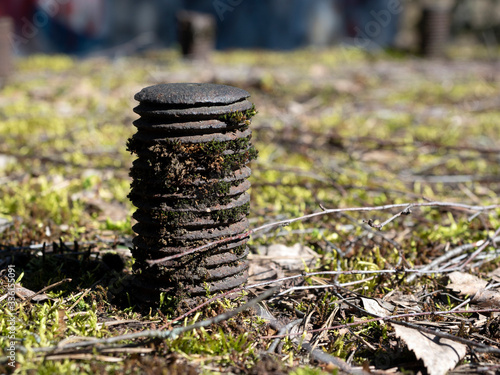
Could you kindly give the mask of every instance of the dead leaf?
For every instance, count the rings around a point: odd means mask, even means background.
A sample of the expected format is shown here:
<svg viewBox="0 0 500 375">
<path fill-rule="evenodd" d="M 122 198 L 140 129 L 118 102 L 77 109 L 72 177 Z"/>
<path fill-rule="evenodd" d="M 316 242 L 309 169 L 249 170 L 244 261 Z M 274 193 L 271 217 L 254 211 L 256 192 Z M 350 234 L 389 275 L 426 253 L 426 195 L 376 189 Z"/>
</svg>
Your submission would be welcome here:
<svg viewBox="0 0 500 375">
<path fill-rule="evenodd" d="M 473 297 L 471 302 L 477 304 L 481 308 L 496 308 L 500 307 L 500 293 L 496 290 L 483 290 L 478 291 Z"/>
<path fill-rule="evenodd" d="M 396 291 L 387 297 L 384 297 L 383 302 L 389 302 L 396 306 L 401 307 L 410 311 L 418 312 L 422 311 L 418 303 L 418 299 L 415 295 L 411 294 L 405 294 L 399 291 Z"/>
<path fill-rule="evenodd" d="M 22 299 L 23 300 L 29 299 L 32 296 L 36 294 L 36 293 L 18 284 L 16 284 L 16 289 L 15 287 L 17 297 Z M 50 298 L 44 293 L 40 293 L 42 294 L 37 295 L 31 299 L 32 301 L 37 302 L 42 302 L 47 300 Z"/>
<path fill-rule="evenodd" d="M 409 349 L 413 351 L 418 359 L 422 359 L 429 375 L 443 375 L 455 367 L 460 360 L 465 356 L 467 347 L 463 344 L 422 332 L 415 329 L 393 324 L 396 335 L 405 342 Z"/>
<path fill-rule="evenodd" d="M 377 316 L 389 316 L 394 309 L 394 306 L 386 302 L 376 299 L 361 297 L 363 304 L 365 310 Z"/>
<path fill-rule="evenodd" d="M 489 276 L 494 280 L 497 282 L 500 282 L 500 267 L 495 270 L 489 273 Z"/>
<path fill-rule="evenodd" d="M 282 244 L 275 244 L 268 246 L 263 246 L 258 249 L 260 255 L 252 255 L 249 259 L 267 260 L 272 261 L 289 270 L 303 270 L 304 264 L 309 265 L 313 264 L 319 256 L 315 251 L 308 247 L 298 243 L 290 247 Z"/>
<path fill-rule="evenodd" d="M 260 264 L 251 260 L 250 262 L 248 274 L 249 274 L 248 280 L 248 284 L 256 284 L 270 281 L 278 279 L 284 277 L 283 271 L 279 267 L 272 263 L 268 264 Z"/>
<path fill-rule="evenodd" d="M 473 295 L 479 291 L 480 289 L 484 289 L 487 285 L 487 281 L 481 279 L 473 275 L 466 273 L 456 271 L 449 274 L 449 278 L 450 282 L 447 287 L 452 290 L 461 295 Z"/>
<path fill-rule="evenodd" d="M 456 271 L 450 274 L 449 277 L 450 282 L 448 287 L 460 295 L 467 295 L 471 296 L 471 302 L 482 308 L 491 308 L 500 307 L 500 291 L 496 288 L 486 289 L 488 285 L 488 282 L 476 276 L 469 274 Z"/>
<path fill-rule="evenodd" d="M 58 326 L 57 331 L 58 335 L 64 335 L 64 333 L 66 330 L 67 326 L 65 321 L 66 315 L 66 313 L 64 309 L 58 309 Z"/>
</svg>

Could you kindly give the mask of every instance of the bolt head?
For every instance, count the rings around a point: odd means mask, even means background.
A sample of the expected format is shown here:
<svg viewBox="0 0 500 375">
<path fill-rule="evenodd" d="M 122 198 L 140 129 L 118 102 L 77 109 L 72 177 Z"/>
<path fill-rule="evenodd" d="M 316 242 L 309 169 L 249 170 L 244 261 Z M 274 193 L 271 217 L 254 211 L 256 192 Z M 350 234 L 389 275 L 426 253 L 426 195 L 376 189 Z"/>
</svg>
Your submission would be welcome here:
<svg viewBox="0 0 500 375">
<path fill-rule="evenodd" d="M 174 108 L 189 106 L 228 105 L 242 100 L 251 96 L 248 92 L 242 89 L 230 86 L 224 85 L 205 83 L 170 83 L 166 84 L 160 84 L 147 87 L 143 89 L 133 97 L 138 101 L 142 103 L 147 103 Z"/>
</svg>

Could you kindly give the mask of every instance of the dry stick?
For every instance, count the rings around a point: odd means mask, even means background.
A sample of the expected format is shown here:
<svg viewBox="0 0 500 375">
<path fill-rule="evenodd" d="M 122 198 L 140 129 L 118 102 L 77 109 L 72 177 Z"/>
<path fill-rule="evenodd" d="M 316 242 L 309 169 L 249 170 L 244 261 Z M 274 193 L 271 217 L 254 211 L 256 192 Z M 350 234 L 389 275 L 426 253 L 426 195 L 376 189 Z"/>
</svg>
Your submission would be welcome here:
<svg viewBox="0 0 500 375">
<path fill-rule="evenodd" d="M 28 302 L 32 300 L 35 297 L 57 286 L 66 282 L 70 282 L 73 280 L 70 278 L 66 278 L 62 280 L 60 280 L 60 281 L 45 287 L 39 291 L 28 297 L 24 300 L 24 302 Z"/>
<path fill-rule="evenodd" d="M 460 269 L 462 269 L 478 256 L 480 252 L 481 252 L 491 244 L 495 244 L 495 242 L 493 239 L 500 235 L 500 227 L 499 227 L 494 234 L 492 238 L 488 238 L 468 259 L 468 260 L 463 263 L 460 267 Z"/>
<path fill-rule="evenodd" d="M 159 329 L 165 329 L 173 323 L 182 319 L 188 316 L 202 307 L 228 295 L 242 291 L 273 284 L 289 280 L 311 276 L 322 275 L 349 275 L 388 274 L 405 274 L 403 273 L 424 274 L 447 273 L 457 270 L 455 267 L 454 269 L 444 270 L 421 270 L 407 269 L 397 270 L 393 269 L 389 270 L 361 270 L 339 271 L 323 271 L 299 274 L 268 281 L 249 285 L 233 289 L 213 297 L 180 316 L 174 319 L 163 326 Z M 294 290 L 311 289 L 336 287 L 340 284 L 330 284 L 328 285 L 298 287 L 292 287 L 284 291 L 279 293 L 280 296 Z M 356 281 L 358 283 L 369 281 L 370 277 L 365 279 Z M 344 283 L 339 286 L 342 286 L 351 285 L 351 283 Z"/>
<path fill-rule="evenodd" d="M 447 252 L 441 256 L 437 258 L 427 265 L 421 268 L 420 270 L 422 274 L 429 270 L 433 269 L 436 266 L 446 261 L 474 248 L 480 246 L 480 242 L 485 240 L 481 240 L 470 244 L 465 244 L 457 247 Z M 410 276 L 405 280 L 409 283 L 413 281 L 419 274 L 415 274 Z M 496 237 L 491 239 L 492 243 L 500 243 L 500 237 Z"/>
<path fill-rule="evenodd" d="M 414 205 L 413 204 L 409 204 L 406 208 L 380 224 L 374 224 L 370 221 L 367 222 L 368 225 L 372 227 L 380 230 L 386 225 L 393 221 L 397 218 L 402 215 L 407 215 L 411 214 L 411 209 Z"/>
<path fill-rule="evenodd" d="M 66 312 L 68 313 L 84 298 L 91 290 L 91 288 L 87 288 L 77 300 L 73 304 Z"/>
<path fill-rule="evenodd" d="M 165 257 L 160 259 L 150 260 L 145 260 L 150 266 L 167 261 L 175 259 L 197 252 L 204 250 L 207 250 L 215 246 L 230 242 L 234 240 L 241 239 L 248 237 L 254 232 L 254 230 L 250 230 L 245 232 L 238 235 L 226 238 L 221 239 L 213 242 L 208 243 L 199 247 L 191 249 L 185 252 L 170 256 Z"/>
<path fill-rule="evenodd" d="M 211 303 L 230 294 L 235 293 L 236 293 L 245 289 L 247 288 L 243 287 L 240 287 L 228 291 L 213 297 L 204 302 L 185 313 L 169 322 L 161 327 L 160 326 L 160 330 L 165 329 L 169 326 L 170 326 L 174 323 L 188 316 L 194 312 Z"/>
<path fill-rule="evenodd" d="M 326 363 L 330 363 L 337 367 L 344 372 L 355 375 L 368 375 L 370 374 L 362 369 L 355 369 L 348 365 L 346 362 L 339 358 L 333 356 L 329 354 L 315 348 L 308 342 L 303 342 L 302 347 L 308 351 L 312 357 L 318 361 Z"/>
<path fill-rule="evenodd" d="M 342 214 L 342 216 L 348 219 L 348 220 L 361 227 L 372 234 L 376 236 L 378 236 L 392 245 L 398 250 L 401 250 L 402 248 L 401 244 L 400 244 L 396 241 L 386 236 L 379 231 L 374 230 L 374 228 L 376 229 L 380 229 L 377 227 L 372 223 L 368 221 L 365 223 L 360 223 L 355 219 L 351 216 L 346 214 Z"/>
<path fill-rule="evenodd" d="M 92 339 L 87 341 L 72 343 L 63 346 L 43 347 L 29 349 L 34 352 L 51 352 L 57 350 L 65 350 L 73 348 L 112 344 L 124 340 L 132 340 L 140 338 L 159 339 L 174 338 L 185 332 L 219 323 L 228 319 L 253 306 L 274 294 L 279 289 L 276 287 L 266 291 L 246 304 L 227 312 L 218 315 L 213 318 L 207 319 L 189 326 L 177 327 L 170 330 L 149 330 L 101 339 Z"/>
<path fill-rule="evenodd" d="M 289 323 L 283 327 L 278 331 L 278 335 L 282 335 L 286 336 L 289 330 L 290 330 L 295 326 L 303 321 L 303 319 L 298 319 Z M 278 338 L 274 339 L 267 351 L 267 353 L 274 353 L 278 345 L 281 340 L 281 337 L 276 337 Z"/>
<path fill-rule="evenodd" d="M 329 214 L 343 212 L 366 212 L 399 208 L 416 207 L 441 207 L 460 208 L 475 211 L 486 211 L 500 208 L 500 205 L 479 206 L 475 206 L 458 203 L 454 203 L 433 201 L 433 202 L 395 204 L 370 207 L 341 208 L 335 209 L 326 209 L 322 211 L 287 220 L 284 220 L 266 224 L 238 235 L 226 238 L 206 244 L 196 248 L 191 249 L 185 252 L 155 260 L 147 260 L 148 265 L 153 265 L 176 259 L 200 251 L 209 249 L 217 245 L 223 244 L 231 241 L 248 237 L 254 233 L 261 231 L 279 227 L 287 226 L 295 222 L 309 219 Z"/>
<path fill-rule="evenodd" d="M 309 341 L 305 341 L 300 345 L 309 352 L 312 357 L 321 362 L 327 363 L 331 363 L 346 373 L 358 375 L 359 374 L 367 375 L 367 373 L 362 370 L 358 370 L 354 369 L 341 359 L 330 355 L 324 352 L 313 347 Z M 305 319 L 298 319 L 289 323 L 278 331 L 278 336 L 288 336 L 288 331 L 298 324 L 299 324 Z M 281 337 L 276 337 L 272 343 L 266 353 L 274 353 L 278 345 L 281 340 Z"/>
<path fill-rule="evenodd" d="M 357 275 L 380 274 L 405 274 L 409 273 L 416 274 L 431 274 L 452 272 L 457 270 L 457 268 L 452 268 L 454 269 L 438 270 L 400 269 L 378 270 L 360 270 L 338 271 L 321 271 L 306 273 L 306 272 L 299 274 L 277 279 L 260 283 L 248 285 L 243 289 L 249 289 L 272 284 L 283 281 L 304 277 L 320 275 Z M 292 287 L 285 291 L 280 293 L 280 295 L 287 293 L 289 291 L 297 289 L 318 288 L 324 287 L 339 286 L 339 284 L 333 284 L 329 285 L 312 286 L 300 287 Z M 367 279 L 362 279 L 364 280 L 359 280 L 360 283 L 369 280 Z"/>
<path fill-rule="evenodd" d="M 463 314 L 468 313 L 483 313 L 500 312 L 499 308 L 494 309 L 467 310 L 449 311 L 426 312 L 418 313 L 410 313 L 379 317 L 351 323 L 347 323 L 329 327 L 315 329 L 307 331 L 309 333 L 321 332 L 326 330 L 330 330 L 350 327 L 378 321 L 388 321 L 395 324 L 399 324 L 425 332 L 442 338 L 446 338 L 455 341 L 468 345 L 478 347 L 480 352 L 488 352 L 498 354 L 500 354 L 500 349 L 449 334 L 440 331 L 436 331 L 416 324 L 393 320 L 400 318 L 407 318 L 421 316 L 455 314 L 459 313 Z M 277 338 L 277 335 L 262 336 L 261 339 L 266 339 Z M 304 333 L 288 333 L 290 334 L 280 336 L 283 337 L 297 335 Z M 372 313 L 369 313 L 369 315 L 376 316 Z"/>
</svg>

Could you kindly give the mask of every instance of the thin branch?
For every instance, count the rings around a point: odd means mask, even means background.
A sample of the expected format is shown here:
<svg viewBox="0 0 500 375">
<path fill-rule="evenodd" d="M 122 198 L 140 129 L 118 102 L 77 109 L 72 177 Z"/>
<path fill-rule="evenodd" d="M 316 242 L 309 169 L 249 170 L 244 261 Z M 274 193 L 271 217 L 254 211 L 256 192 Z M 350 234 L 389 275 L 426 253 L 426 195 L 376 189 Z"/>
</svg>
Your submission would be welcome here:
<svg viewBox="0 0 500 375">
<path fill-rule="evenodd" d="M 418 274 L 411 275 L 407 278 L 406 282 L 411 283 L 419 274 L 423 274 L 425 270 L 426 271 L 431 270 L 438 265 L 453 258 L 482 244 L 484 240 L 481 240 L 473 243 L 461 245 L 447 252 L 441 256 L 435 259 L 430 263 L 419 270 L 422 271 Z M 500 243 L 500 237 L 496 237 L 491 240 L 495 244 Z"/>
<path fill-rule="evenodd" d="M 246 289 L 245 287 L 239 287 L 234 289 L 233 289 L 213 297 L 209 299 L 197 306 L 176 318 L 172 320 L 160 328 L 161 331 L 161 329 L 165 329 L 170 326 L 174 323 L 188 316 L 194 312 L 205 306 L 226 296 L 235 293 L 239 292 Z"/>
<path fill-rule="evenodd" d="M 71 343 L 63 346 L 43 347 L 29 349 L 34 352 L 50 352 L 58 350 L 65 350 L 73 348 L 77 348 L 100 345 L 109 345 L 121 341 L 125 341 L 134 340 L 140 338 L 159 339 L 174 338 L 185 332 L 219 323 L 229 319 L 243 311 L 255 305 L 261 301 L 273 295 L 278 289 L 277 287 L 268 290 L 246 304 L 235 309 L 218 315 L 213 318 L 207 319 L 188 326 L 178 327 L 168 330 L 147 330 L 108 338 L 98 339 L 92 339 L 87 341 Z"/>
<path fill-rule="evenodd" d="M 467 210 L 481 212 L 500 208 L 500 205 L 478 206 L 469 205 L 458 203 L 442 202 L 435 201 L 431 202 L 394 204 L 371 207 L 337 208 L 339 209 L 324 209 L 321 211 L 287 220 L 283 220 L 266 224 L 237 235 L 221 239 L 189 250 L 185 252 L 162 258 L 146 261 L 150 266 L 179 258 L 196 252 L 205 251 L 215 246 L 236 240 L 248 237 L 257 232 L 290 225 L 295 222 L 302 221 L 325 215 L 342 212 L 367 212 L 394 209 L 395 208 L 404 208 L 406 210 L 409 206 L 414 207 L 440 207 L 459 208 Z"/>
<path fill-rule="evenodd" d="M 490 245 L 495 243 L 494 239 L 500 235 L 500 227 L 499 227 L 494 234 L 492 238 L 488 238 L 464 263 L 460 266 L 460 269 L 463 269 L 485 249 Z"/>
<path fill-rule="evenodd" d="M 251 231 L 252 233 L 270 228 L 286 226 L 298 221 L 302 221 L 316 217 L 329 214 L 341 212 L 367 212 L 392 209 L 397 208 L 405 208 L 411 205 L 411 207 L 440 207 L 459 208 L 474 211 L 486 211 L 500 208 L 500 205 L 479 206 L 475 206 L 458 203 L 431 201 L 433 202 L 413 203 L 409 203 L 385 205 L 372 207 L 339 208 L 337 209 L 328 209 L 318 212 L 306 215 L 292 219 L 280 221 L 273 223 L 266 224 Z"/>
<path fill-rule="evenodd" d="M 206 251 L 218 245 L 221 245 L 238 239 L 242 239 L 250 236 L 254 231 L 250 230 L 245 232 L 238 235 L 225 238 L 212 242 L 206 244 L 189 250 L 182 253 L 177 254 L 159 259 L 151 260 L 145 260 L 150 266 L 172 260 L 197 252 Z"/>
<path fill-rule="evenodd" d="M 24 302 L 28 302 L 30 301 L 37 296 L 57 286 L 66 282 L 70 282 L 73 280 L 70 278 L 66 278 L 64 279 L 52 284 L 45 287 L 39 291 L 28 297 L 24 300 Z"/>
<path fill-rule="evenodd" d="M 330 363 L 337 367 L 344 372 L 355 375 L 368 375 L 370 374 L 362 369 L 357 369 L 350 367 L 346 362 L 339 358 L 333 356 L 321 350 L 315 348 L 308 342 L 304 342 L 302 345 L 303 348 L 308 351 L 313 358 L 320 362 Z"/>
<path fill-rule="evenodd" d="M 390 218 L 380 224 L 374 224 L 370 219 L 367 223 L 370 227 L 375 228 L 381 230 L 383 227 L 402 215 L 407 215 L 411 214 L 411 208 L 415 205 L 411 204 L 410 203 L 407 207 L 398 213 L 394 215 Z"/>
<path fill-rule="evenodd" d="M 425 332 L 440 337 L 445 338 L 478 348 L 477 351 L 500 354 L 500 349 L 492 347 L 487 345 L 439 331 L 420 326 L 421 325 L 394 320 L 395 319 L 422 316 L 437 315 L 475 313 L 483 313 L 500 312 L 499 308 L 494 309 L 466 310 L 445 311 L 412 313 L 401 314 L 379 317 L 351 323 L 347 323 L 328 327 L 310 330 L 307 332 L 310 333 L 321 332 L 327 330 L 331 330 L 345 328 L 353 326 L 362 325 L 373 322 L 380 321 L 388 321 L 395 324 L 399 324 Z M 260 337 L 263 339 L 269 339 L 279 337 L 276 335 Z M 301 332 L 296 334 L 289 334 L 285 336 L 290 336 L 302 334 Z M 372 316 L 376 316 L 372 313 L 368 314 Z"/>
<path fill-rule="evenodd" d="M 302 318 L 293 321 L 289 323 L 283 327 L 278 331 L 278 335 L 286 337 L 288 333 L 288 331 L 298 324 L 300 324 L 303 320 Z M 274 339 L 272 343 L 269 347 L 267 351 L 269 353 L 274 353 L 278 345 L 282 338 L 283 337 L 278 337 Z"/>
<path fill-rule="evenodd" d="M 401 251 L 403 247 L 399 243 L 392 239 L 386 236 L 379 230 L 375 230 L 372 228 L 376 228 L 371 220 L 365 221 L 361 223 L 351 216 L 347 214 L 343 213 L 342 212 L 342 216 L 346 218 L 350 221 L 354 223 L 356 225 L 361 227 L 372 234 L 381 238 L 389 243 L 393 246 L 398 250 Z"/>
</svg>

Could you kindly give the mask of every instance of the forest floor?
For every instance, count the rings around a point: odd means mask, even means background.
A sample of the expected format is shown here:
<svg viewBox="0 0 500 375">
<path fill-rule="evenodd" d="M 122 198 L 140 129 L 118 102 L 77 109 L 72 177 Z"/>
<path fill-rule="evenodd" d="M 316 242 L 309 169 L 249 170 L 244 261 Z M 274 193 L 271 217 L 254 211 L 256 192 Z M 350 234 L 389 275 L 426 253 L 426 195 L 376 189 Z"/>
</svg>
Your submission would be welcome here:
<svg viewBox="0 0 500 375">
<path fill-rule="evenodd" d="M 0 291 L 0 373 L 73 374 L 79 373 L 182 374 L 206 373 L 247 374 L 338 374 L 461 373 L 493 374 L 500 372 L 500 77 L 499 50 L 451 48 L 446 59 L 429 60 L 392 52 L 372 53 L 342 47 L 326 50 L 303 50 L 291 52 L 233 51 L 215 53 L 209 63 L 186 62 L 173 50 L 148 52 L 132 57 L 75 59 L 65 56 L 34 56 L 17 59 L 15 72 L 0 92 L 0 263 L 2 283 Z M 233 299 L 211 294 L 212 303 L 182 315 L 165 299 L 154 309 L 129 303 L 123 285 L 132 273 L 131 243 L 134 208 L 127 197 L 130 190 L 129 170 L 134 159 L 125 146 L 135 131 L 134 95 L 144 87 L 163 82 L 213 82 L 247 89 L 258 112 L 250 124 L 259 158 L 251 164 L 250 279 Z M 16 283 L 15 297 L 8 293 Z"/>
</svg>

